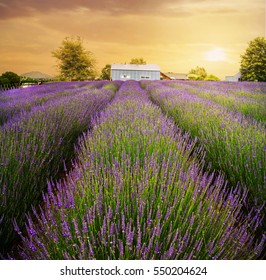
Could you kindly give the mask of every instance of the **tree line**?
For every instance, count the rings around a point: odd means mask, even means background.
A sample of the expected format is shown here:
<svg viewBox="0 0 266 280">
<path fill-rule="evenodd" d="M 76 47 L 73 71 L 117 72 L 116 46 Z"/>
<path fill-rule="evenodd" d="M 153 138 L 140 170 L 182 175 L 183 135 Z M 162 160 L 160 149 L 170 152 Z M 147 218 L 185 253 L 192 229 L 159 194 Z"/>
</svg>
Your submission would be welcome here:
<svg viewBox="0 0 266 280">
<path fill-rule="evenodd" d="M 57 59 L 57 63 L 62 79 L 73 80 L 80 80 L 94 78 L 96 74 L 95 65 L 95 60 L 92 53 L 88 51 L 86 51 L 82 44 L 81 37 L 73 38 L 66 37 L 63 41 L 61 46 L 51 54 Z M 246 81 L 266 81 L 266 41 L 264 37 L 258 37 L 251 41 L 250 41 L 245 53 L 241 57 L 240 74 L 241 72 L 241 80 Z M 188 78 L 194 80 L 219 80 L 215 75 L 207 73 L 205 69 L 197 66 L 196 68 L 189 71 Z M 111 65 L 106 63 L 106 66 L 102 69 L 100 79 L 110 79 L 110 73 Z M 134 58 L 129 62 L 132 64 L 146 64 L 146 61 L 142 58 Z"/>
<path fill-rule="evenodd" d="M 20 76 L 17 74 L 13 72 L 9 71 L 5 72 L 0 76 L 0 90 L 6 90 L 8 89 L 20 87 L 21 85 L 29 83 L 30 84 L 39 84 L 41 83 L 50 81 L 50 79 L 40 78 L 33 78 Z"/>
<path fill-rule="evenodd" d="M 13 72 L 8 71 L 4 73 L 0 76 L 0 89 L 7 89 L 12 87 L 16 87 L 20 86 L 20 76 Z"/>
<path fill-rule="evenodd" d="M 73 37 L 66 37 L 62 42 L 61 46 L 57 49 L 52 52 L 52 56 L 56 58 L 57 62 L 57 67 L 60 73 L 60 78 L 63 80 L 69 80 L 73 81 L 78 80 L 88 80 L 95 79 L 97 75 L 96 66 L 96 61 L 94 57 L 93 53 L 85 49 L 82 40 L 79 36 L 75 38 Z M 104 80 L 110 80 L 111 64 L 106 64 L 102 70 L 99 79 Z M 146 61 L 141 57 L 139 58 L 132 58 L 129 64 L 146 64 Z"/>
<path fill-rule="evenodd" d="M 95 80 L 97 75 L 96 66 L 96 60 L 93 53 L 85 49 L 81 37 L 66 37 L 62 42 L 60 47 L 52 52 L 52 56 L 57 60 L 57 67 L 60 73 L 59 78 L 61 80 L 75 81 L 76 80 Z M 241 56 L 240 72 L 242 81 L 260 81 L 258 82 L 266 81 L 266 41 L 264 37 L 258 37 L 251 41 L 250 41 L 246 50 Z M 194 80 L 219 80 L 214 74 L 208 74 L 204 68 L 197 66 L 197 67 L 189 71 L 188 78 Z M 21 82 L 20 77 L 16 74 L 12 72 L 7 72 L 0 76 L 0 87 L 9 84 L 16 84 Z M 99 79 L 106 80 L 110 80 L 111 65 L 107 63 L 102 70 Z M 137 58 L 132 58 L 129 64 L 146 64 L 146 61 L 141 57 Z"/>
</svg>

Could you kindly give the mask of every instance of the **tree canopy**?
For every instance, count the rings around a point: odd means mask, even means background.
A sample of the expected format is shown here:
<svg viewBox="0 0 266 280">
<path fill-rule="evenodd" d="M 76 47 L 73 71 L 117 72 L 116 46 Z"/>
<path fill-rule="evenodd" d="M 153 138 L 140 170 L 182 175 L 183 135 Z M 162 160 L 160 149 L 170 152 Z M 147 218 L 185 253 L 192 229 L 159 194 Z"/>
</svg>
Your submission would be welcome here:
<svg viewBox="0 0 266 280">
<path fill-rule="evenodd" d="M 198 80 L 215 81 L 219 81 L 220 79 L 216 76 L 212 74 L 207 74 L 207 71 L 202 67 L 198 67 L 198 65 L 195 69 L 191 69 L 189 72 L 188 77 L 190 80 Z"/>
<path fill-rule="evenodd" d="M 204 80 L 209 81 L 219 81 L 220 79 L 216 76 L 212 74 L 210 74 L 206 76 Z"/>
<path fill-rule="evenodd" d="M 83 47 L 83 43 L 80 37 L 75 38 L 71 37 L 72 38 L 67 37 L 62 41 L 62 45 L 56 50 L 52 51 L 52 56 L 57 59 L 57 66 L 60 72 L 61 78 L 65 80 L 81 80 L 94 79 L 96 74 L 95 65 L 95 60 L 93 56 L 92 52 L 88 51 Z"/>
<path fill-rule="evenodd" d="M 197 66 L 195 69 L 192 69 L 189 71 L 188 78 L 194 80 L 203 80 L 207 77 L 207 73 L 205 69 L 205 68 Z"/>
<path fill-rule="evenodd" d="M 138 57 L 140 58 L 132 58 L 130 62 L 130 64 L 143 64 L 141 65 L 146 64 L 146 62 L 142 57 Z"/>
<path fill-rule="evenodd" d="M 100 78 L 102 80 L 110 80 L 111 70 L 111 66 L 110 64 L 106 64 L 106 65 L 102 70 Z"/>
<path fill-rule="evenodd" d="M 245 52 L 241 57 L 241 67 L 240 65 L 241 80 L 248 81 L 258 81 L 262 82 L 262 81 L 266 82 L 266 41 L 264 37 L 258 37 L 251 41 L 250 41 L 248 46 Z"/>
<path fill-rule="evenodd" d="M 20 76 L 13 72 L 9 71 L 8 71 L 4 73 L 0 76 L 0 83 L 3 84 L 20 84 Z"/>
</svg>

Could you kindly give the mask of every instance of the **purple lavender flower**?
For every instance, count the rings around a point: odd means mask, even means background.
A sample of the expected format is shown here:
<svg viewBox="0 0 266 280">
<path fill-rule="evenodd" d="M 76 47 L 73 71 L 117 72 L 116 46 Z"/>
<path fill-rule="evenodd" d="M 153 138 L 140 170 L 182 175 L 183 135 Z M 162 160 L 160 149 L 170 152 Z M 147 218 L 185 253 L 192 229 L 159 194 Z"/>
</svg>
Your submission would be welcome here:
<svg viewBox="0 0 266 280">
<path fill-rule="evenodd" d="M 79 143 L 78 158 L 63 184 L 58 182 L 50 195 L 45 197 L 43 212 L 32 225 L 36 233 L 32 239 L 29 233 L 24 236 L 21 252 L 21 258 L 38 259 L 44 258 L 51 259 L 212 259 L 245 259 L 258 257 L 265 242 L 262 236 L 257 243 L 252 229 L 257 223 L 259 213 L 251 211 L 247 214 L 243 211 L 243 204 L 247 195 L 239 186 L 235 187 L 236 193 L 231 192 L 222 174 L 218 172 L 203 172 L 203 162 L 204 157 L 202 149 L 196 147 L 196 140 L 191 140 L 189 134 L 185 134 L 150 101 L 148 92 L 140 87 L 140 83 L 131 81 L 122 84 L 113 101 L 93 122 L 93 130 L 84 135 Z M 161 84 L 156 82 L 146 85 L 158 94 Z M 59 239 L 55 248 L 52 234 L 56 232 Z M 73 196 L 73 208 L 66 207 L 68 200 Z M 30 241 L 39 250 L 33 251 L 27 247 Z M 57 226 L 46 218 L 53 215 Z M 182 91 L 174 91 L 179 95 L 186 100 Z M 191 102 L 199 101 L 197 97 L 191 97 Z M 57 195 L 62 203 L 58 205 Z M 42 225 L 43 221 L 48 222 L 47 226 Z"/>
</svg>

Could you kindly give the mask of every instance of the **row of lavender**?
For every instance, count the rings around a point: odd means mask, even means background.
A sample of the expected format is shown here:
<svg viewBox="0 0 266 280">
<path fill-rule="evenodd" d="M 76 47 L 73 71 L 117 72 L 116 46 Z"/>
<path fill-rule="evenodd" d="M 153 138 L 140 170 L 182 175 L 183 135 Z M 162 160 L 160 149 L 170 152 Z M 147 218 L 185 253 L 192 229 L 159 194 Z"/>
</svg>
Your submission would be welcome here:
<svg viewBox="0 0 266 280">
<path fill-rule="evenodd" d="M 247 193 L 238 187 L 228 189 L 222 174 L 206 173 L 202 171 L 203 150 L 195 147 L 195 141 L 191 140 L 189 135 L 184 133 L 155 106 L 150 102 L 146 91 L 136 82 L 124 82 L 114 100 L 93 122 L 93 130 L 80 139 L 77 161 L 65 180 L 49 184 L 48 193 L 44 195 L 44 201 L 42 206 L 33 210 L 33 214 L 27 218 L 26 234 L 21 233 L 17 225 L 16 229 L 23 240 L 19 250 L 21 258 L 28 259 L 250 259 L 258 257 L 265 243 L 265 237 L 255 240 L 254 232 L 260 223 L 260 218 L 254 210 L 244 214 L 242 209 Z"/>
<path fill-rule="evenodd" d="M 86 82 L 66 82 L 45 84 L 41 86 L 33 86 L 28 88 L 22 89 L 15 89 L 3 92 L 0 93 L 0 125 L 2 125 L 14 116 L 18 114 L 23 111 L 30 111 L 32 107 L 42 105 L 51 100 L 57 99 L 61 97 L 77 93 L 77 90 L 84 90 L 84 86 L 86 89 L 99 88 L 103 86 L 107 83 L 103 81 L 101 82 L 90 82 L 89 84 Z"/>
<path fill-rule="evenodd" d="M 228 107 L 220 104 L 214 101 L 215 98 L 225 99 L 226 94 L 209 93 L 209 98 L 206 98 L 206 94 L 213 85 L 211 84 L 206 84 L 206 89 L 202 86 L 195 87 L 195 84 L 183 83 L 180 85 L 174 84 L 180 88 L 173 88 L 171 83 L 143 83 L 149 90 L 151 99 L 162 108 L 164 112 L 170 116 L 175 122 L 179 126 L 185 131 L 189 131 L 192 137 L 197 137 L 198 141 L 205 151 L 206 155 L 207 165 L 217 170 L 222 170 L 226 175 L 227 180 L 233 185 L 239 184 L 243 188 L 247 187 L 253 204 L 263 207 L 266 199 L 266 134 L 265 123 L 262 116 L 265 115 L 265 104 L 260 114 L 261 118 L 259 122 L 250 116 L 246 117 L 237 110 L 228 110 Z M 264 89 L 265 85 L 257 85 L 257 92 L 253 93 L 254 99 L 258 98 L 264 103 L 266 96 Z M 231 94 L 248 94 L 247 85 L 245 90 L 231 89 Z M 224 87 L 225 83 L 215 84 L 215 88 Z M 252 99 L 249 104 L 246 99 L 246 106 L 255 104 Z M 252 95 L 251 90 L 248 95 Z"/>
<path fill-rule="evenodd" d="M 114 92 L 116 88 L 115 84 L 104 84 L 93 86 L 89 83 L 77 84 L 71 84 L 59 83 L 61 84 L 43 86 L 41 92 L 37 91 L 31 97 L 29 91 L 22 89 L 10 92 L 5 92 L 4 97 L 12 99 L 18 98 L 16 108 L 22 111 L 11 118 L 4 124 L 0 128 L 0 240 L 0 254 L 4 254 L 9 251 L 14 242 L 15 234 L 13 227 L 13 223 L 15 220 L 17 225 L 23 228 L 26 213 L 30 210 L 32 205 L 36 205 L 40 202 L 42 193 L 46 189 L 48 179 L 54 179 L 64 171 L 64 164 L 69 164 L 74 152 L 74 146 L 81 133 L 89 128 L 92 117 L 106 106 L 114 96 Z M 51 99 L 41 106 L 30 106 L 36 104 L 36 99 L 40 100 L 44 98 Z M 28 111 L 23 110 L 25 104 L 29 105 Z M 96 89 L 99 85 L 104 88 Z M 61 93 L 66 93 L 64 97 Z M 23 98 L 25 92 L 25 101 Z"/>
<path fill-rule="evenodd" d="M 197 82 L 199 81 L 191 82 L 183 81 L 178 83 L 173 81 L 167 84 L 170 86 L 185 90 L 200 97 L 211 100 L 215 102 L 228 108 L 233 111 L 239 112 L 245 116 L 253 118 L 258 121 L 263 123 L 266 127 L 266 83 L 235 83 L 213 82 Z"/>
</svg>

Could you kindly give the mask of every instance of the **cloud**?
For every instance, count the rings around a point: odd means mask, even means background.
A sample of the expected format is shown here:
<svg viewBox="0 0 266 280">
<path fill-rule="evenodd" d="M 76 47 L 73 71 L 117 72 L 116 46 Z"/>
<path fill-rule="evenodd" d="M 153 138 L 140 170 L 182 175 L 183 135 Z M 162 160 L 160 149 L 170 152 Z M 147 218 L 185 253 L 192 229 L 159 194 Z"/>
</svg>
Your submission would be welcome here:
<svg viewBox="0 0 266 280">
<path fill-rule="evenodd" d="M 60 45 L 64 37 L 79 35 L 83 40 L 86 48 L 94 53 L 99 67 L 103 67 L 106 63 L 130 61 L 131 57 L 142 56 L 149 63 L 158 63 L 165 71 L 187 71 L 196 66 L 208 63 L 210 67 L 214 67 L 212 63 L 204 60 L 204 53 L 212 48 L 221 47 L 225 49 L 229 59 L 238 67 L 239 55 L 247 47 L 247 42 L 255 37 L 264 35 L 264 19 L 265 11 L 264 0 L 224 0 L 220 1 L 206 0 L 73 0 L 0 0 L 0 21 L 1 37 L 0 46 L 1 60 L 0 71 L 9 70 L 20 73 L 39 69 L 43 72 L 53 74 L 55 61 L 51 56 L 51 51 Z M 233 73 L 236 69 L 226 69 L 220 66 L 213 73 L 226 72 Z"/>
<path fill-rule="evenodd" d="M 86 8 L 90 10 L 107 12 L 107 13 L 116 15 L 117 14 L 144 13 L 148 13 L 153 11 L 157 11 L 162 5 L 164 5 L 168 3 L 177 2 L 173 0 L 159 1 L 161 0 L 137 0 L 133 1 L 115 0 L 104 0 L 100 1 L 90 0 L 55 0 L 48 0 L 44 1 L 40 0 L 0 0 L 0 18 L 3 19 L 13 17 L 22 17 L 32 16 L 37 13 L 48 13 L 55 10 L 70 10 L 82 8 Z"/>
<path fill-rule="evenodd" d="M 78 10 L 84 8 L 93 11 L 100 11 L 114 16 L 118 15 L 135 14 L 155 15 L 159 16 L 163 14 L 173 16 L 188 16 L 192 10 L 203 12 L 208 12 L 209 8 L 213 12 L 233 12 L 236 10 L 227 6 L 233 1 L 229 0 L 225 0 L 217 6 L 219 7 L 225 5 L 225 9 L 219 10 L 215 9 L 217 2 L 214 6 L 212 0 L 154 0 L 136 0 L 132 1 L 120 0 L 103 0 L 99 1 L 91 0 L 44 0 L 0 0 L 0 20 L 17 17 L 26 17 L 35 16 L 38 14 L 46 14 L 51 12 L 69 10 Z M 234 0 L 234 7 L 241 7 L 235 2 L 245 2 L 248 0 Z M 261 0 L 253 0 L 260 2 Z M 203 10 L 199 8 L 203 6 Z"/>
</svg>

